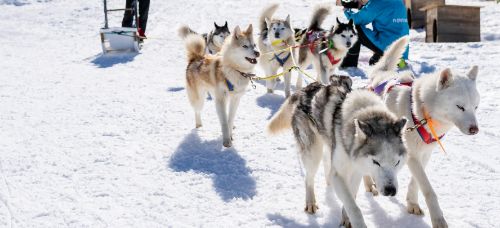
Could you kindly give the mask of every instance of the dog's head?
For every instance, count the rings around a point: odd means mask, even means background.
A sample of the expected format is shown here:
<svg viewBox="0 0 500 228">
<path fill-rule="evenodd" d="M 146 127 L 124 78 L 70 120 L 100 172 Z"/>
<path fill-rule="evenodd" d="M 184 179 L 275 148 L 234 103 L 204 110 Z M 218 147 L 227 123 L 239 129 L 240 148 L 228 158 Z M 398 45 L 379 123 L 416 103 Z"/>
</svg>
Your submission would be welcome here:
<svg viewBox="0 0 500 228">
<path fill-rule="evenodd" d="M 353 21 L 351 20 L 347 23 L 341 23 L 337 17 L 337 25 L 336 25 L 331 28 L 329 37 L 334 43 L 336 48 L 343 49 L 348 49 L 354 45 L 357 41 L 358 40 L 358 36 L 356 31 L 354 27 Z"/>
<path fill-rule="evenodd" d="M 231 34 L 228 28 L 228 25 L 227 20 L 223 26 L 216 25 L 218 24 L 215 21 L 214 24 L 215 28 L 213 32 L 213 38 L 212 38 L 215 45 L 221 48 L 226 38 Z"/>
<path fill-rule="evenodd" d="M 256 48 L 256 45 L 253 38 L 253 28 L 251 23 L 246 30 L 242 32 L 238 25 L 233 32 L 229 39 L 227 39 L 222 49 L 222 54 L 225 60 L 239 68 L 243 70 L 252 69 L 257 63 L 257 58 L 261 55 Z"/>
<path fill-rule="evenodd" d="M 267 26 L 268 32 L 268 37 L 270 42 L 273 43 L 277 40 L 287 40 L 294 37 L 295 32 L 292 28 L 290 21 L 290 15 L 288 15 L 285 20 L 277 19 L 270 19 L 266 18 L 265 21 Z"/>
<path fill-rule="evenodd" d="M 451 123 L 457 127 L 463 133 L 469 135 L 477 134 L 479 130 L 476 117 L 476 113 L 480 100 L 480 96 L 476 87 L 476 79 L 478 75 L 478 67 L 475 66 L 470 69 L 466 75 L 453 75 L 450 69 L 446 69 L 440 72 L 436 82 L 437 86 L 435 91 L 423 91 L 425 108 L 429 115 L 434 119 Z"/>
<path fill-rule="evenodd" d="M 402 138 L 402 134 L 407 119 L 398 119 L 393 116 L 381 113 L 381 115 L 377 115 L 371 118 L 362 120 L 354 119 L 355 131 L 355 136 L 354 153 L 358 165 L 365 173 L 369 173 L 374 180 L 376 185 L 384 196 L 395 196 L 398 188 L 397 174 L 405 163 L 407 154 L 406 148 Z"/>
<path fill-rule="evenodd" d="M 346 93 L 351 92 L 352 88 L 352 80 L 349 76 L 337 75 L 334 75 L 330 76 L 330 85 L 335 86 L 339 86 L 343 88 Z"/>
</svg>

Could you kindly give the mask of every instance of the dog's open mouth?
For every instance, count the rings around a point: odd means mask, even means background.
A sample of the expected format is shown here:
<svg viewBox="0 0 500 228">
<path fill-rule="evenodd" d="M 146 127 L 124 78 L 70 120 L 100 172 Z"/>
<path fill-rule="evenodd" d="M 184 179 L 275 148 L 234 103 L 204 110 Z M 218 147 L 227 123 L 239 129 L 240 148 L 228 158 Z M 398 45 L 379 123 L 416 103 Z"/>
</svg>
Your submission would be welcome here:
<svg viewBox="0 0 500 228">
<path fill-rule="evenodd" d="M 252 64 L 257 64 L 257 60 L 258 59 L 254 58 L 245 57 L 246 60 Z"/>
</svg>

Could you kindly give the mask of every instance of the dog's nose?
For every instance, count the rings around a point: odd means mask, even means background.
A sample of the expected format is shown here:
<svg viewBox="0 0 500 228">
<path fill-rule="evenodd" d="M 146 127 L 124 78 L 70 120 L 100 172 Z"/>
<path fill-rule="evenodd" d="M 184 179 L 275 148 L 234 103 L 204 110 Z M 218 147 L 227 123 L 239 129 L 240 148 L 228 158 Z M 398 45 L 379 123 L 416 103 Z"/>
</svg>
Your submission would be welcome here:
<svg viewBox="0 0 500 228">
<path fill-rule="evenodd" d="M 390 186 L 386 186 L 383 191 L 383 195 L 386 196 L 395 196 L 397 192 L 396 187 L 392 185 L 388 185 Z"/>
<path fill-rule="evenodd" d="M 260 54 L 258 51 L 254 51 L 254 55 L 255 54 L 257 58 L 258 56 L 259 58 Z"/>
<path fill-rule="evenodd" d="M 472 135 L 474 135 L 478 133 L 479 131 L 478 127 L 476 126 L 471 126 L 469 129 L 469 133 Z"/>
<path fill-rule="evenodd" d="M 346 43 L 347 47 L 350 47 L 352 43 L 350 42 L 348 42 Z"/>
<path fill-rule="evenodd" d="M 280 38 L 280 33 L 278 32 L 276 33 L 275 34 L 275 38 Z"/>
</svg>

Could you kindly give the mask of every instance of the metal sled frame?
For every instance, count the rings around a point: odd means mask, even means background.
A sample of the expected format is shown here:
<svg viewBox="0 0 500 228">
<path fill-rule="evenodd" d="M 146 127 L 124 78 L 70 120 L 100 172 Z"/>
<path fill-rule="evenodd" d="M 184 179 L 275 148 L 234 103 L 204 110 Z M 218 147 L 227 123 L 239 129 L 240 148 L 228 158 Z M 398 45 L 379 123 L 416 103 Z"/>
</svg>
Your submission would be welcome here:
<svg viewBox="0 0 500 228">
<path fill-rule="evenodd" d="M 140 40 L 137 34 L 138 16 L 137 8 L 138 5 L 137 0 L 135 0 L 133 4 L 133 8 L 115 9 L 107 9 L 107 0 L 103 0 L 104 5 L 104 9 L 105 23 L 104 27 L 100 29 L 100 34 L 103 53 L 104 54 L 111 52 L 139 52 L 140 48 L 139 44 Z M 132 28 L 118 27 L 108 27 L 108 12 L 113 12 L 115 11 L 133 11 L 135 18 L 135 22 Z"/>
</svg>

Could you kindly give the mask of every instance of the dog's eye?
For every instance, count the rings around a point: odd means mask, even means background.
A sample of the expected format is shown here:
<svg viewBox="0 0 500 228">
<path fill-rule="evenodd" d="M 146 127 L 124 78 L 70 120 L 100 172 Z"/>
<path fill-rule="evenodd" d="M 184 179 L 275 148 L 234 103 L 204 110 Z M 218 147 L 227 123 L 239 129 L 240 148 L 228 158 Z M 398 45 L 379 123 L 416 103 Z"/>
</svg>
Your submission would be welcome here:
<svg viewBox="0 0 500 228">
<path fill-rule="evenodd" d="M 478 108 L 478 106 L 476 106 L 475 109 L 476 111 Z"/>
<path fill-rule="evenodd" d="M 380 167 L 381 166 L 379 162 L 375 160 L 372 159 L 373 163 L 378 166 Z"/>
<path fill-rule="evenodd" d="M 256 46 L 256 44 L 253 44 L 254 49 Z"/>
<path fill-rule="evenodd" d="M 345 38 L 346 37 L 343 33 L 341 36 Z"/>
<path fill-rule="evenodd" d="M 463 107 L 464 106 L 456 105 L 458 109 L 459 109 L 464 112 L 465 112 L 465 108 Z"/>
<path fill-rule="evenodd" d="M 398 160 L 398 161 L 395 165 L 396 168 L 400 163 L 400 160 Z"/>
<path fill-rule="evenodd" d="M 354 35 L 351 34 L 350 37 L 352 38 Z"/>
<path fill-rule="evenodd" d="M 281 30 L 285 30 L 285 28 L 281 28 Z"/>
<path fill-rule="evenodd" d="M 249 47 L 246 45 L 241 46 L 246 49 Z"/>
<path fill-rule="evenodd" d="M 277 28 L 273 28 L 274 32 L 276 29 Z"/>
</svg>

